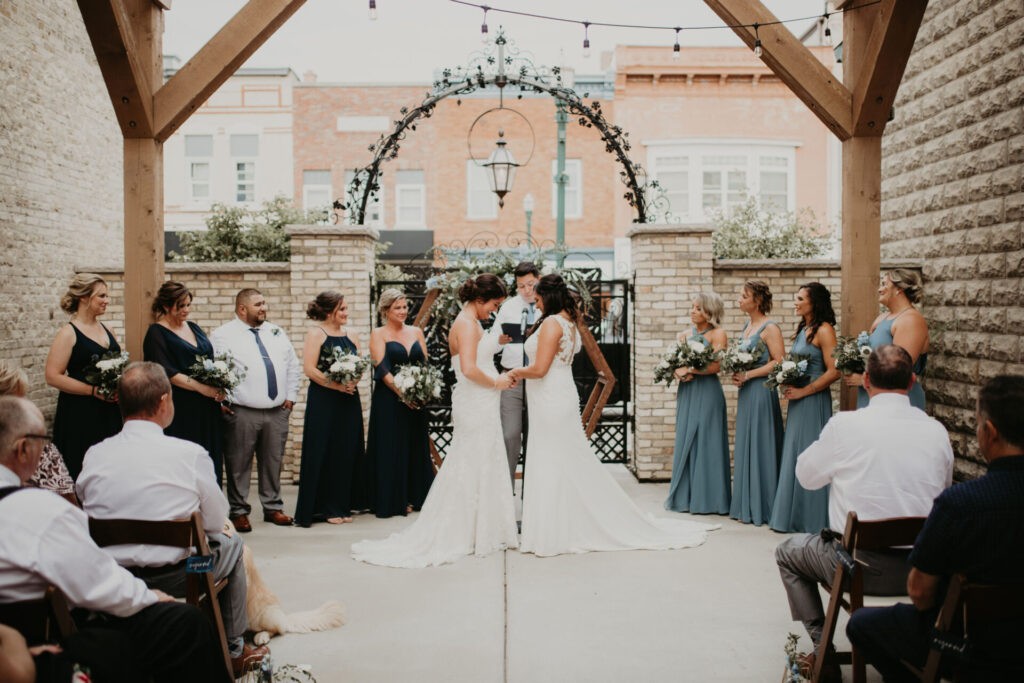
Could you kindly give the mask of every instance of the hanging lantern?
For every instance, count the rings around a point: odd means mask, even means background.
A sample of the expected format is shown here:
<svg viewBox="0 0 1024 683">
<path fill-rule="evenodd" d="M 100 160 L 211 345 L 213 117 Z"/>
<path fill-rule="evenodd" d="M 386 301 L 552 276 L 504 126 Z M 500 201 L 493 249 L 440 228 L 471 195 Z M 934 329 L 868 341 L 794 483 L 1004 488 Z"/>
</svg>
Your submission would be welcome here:
<svg viewBox="0 0 1024 683">
<path fill-rule="evenodd" d="M 503 138 L 504 130 L 499 130 L 495 149 L 491 153 L 487 161 L 482 164 L 488 171 L 488 177 L 492 191 L 498 196 L 499 208 L 504 206 L 504 197 L 512 188 L 516 170 L 519 165 L 506 147 L 507 143 Z"/>
</svg>

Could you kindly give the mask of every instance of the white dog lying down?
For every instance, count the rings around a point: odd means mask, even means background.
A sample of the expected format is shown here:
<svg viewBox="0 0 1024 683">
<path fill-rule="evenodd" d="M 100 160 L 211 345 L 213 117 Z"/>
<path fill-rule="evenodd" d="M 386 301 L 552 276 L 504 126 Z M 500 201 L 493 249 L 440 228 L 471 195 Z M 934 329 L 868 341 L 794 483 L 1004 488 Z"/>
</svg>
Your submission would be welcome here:
<svg viewBox="0 0 1024 683">
<path fill-rule="evenodd" d="M 256 645 L 266 644 L 272 636 L 285 633 L 305 633 L 340 627 L 344 622 L 342 605 L 336 601 L 331 600 L 324 603 L 317 609 L 289 614 L 285 614 L 281 608 L 279 599 L 268 588 L 256 569 L 251 550 L 247 545 L 242 553 L 247 583 L 247 613 L 250 629 L 255 632 L 254 641 Z"/>
</svg>

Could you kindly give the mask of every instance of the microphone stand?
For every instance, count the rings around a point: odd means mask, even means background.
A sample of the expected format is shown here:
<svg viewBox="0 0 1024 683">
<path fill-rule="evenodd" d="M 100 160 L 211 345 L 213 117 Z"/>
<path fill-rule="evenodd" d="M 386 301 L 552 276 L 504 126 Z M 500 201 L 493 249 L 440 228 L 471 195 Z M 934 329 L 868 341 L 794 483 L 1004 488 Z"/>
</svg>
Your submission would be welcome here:
<svg viewBox="0 0 1024 683">
<path fill-rule="evenodd" d="M 525 351 L 525 334 L 528 322 L 529 314 L 529 308 L 524 308 L 522 312 L 521 321 L 521 335 L 523 342 L 521 351 L 522 355 L 522 366 L 526 368 L 527 362 L 527 357 Z M 527 447 L 526 430 L 523 428 L 522 451 L 523 474 L 520 493 L 521 503 L 525 501 L 525 475 L 526 469 Z M 521 426 L 528 425 L 528 414 L 526 400 L 526 387 L 524 378 L 522 389 Z"/>
</svg>

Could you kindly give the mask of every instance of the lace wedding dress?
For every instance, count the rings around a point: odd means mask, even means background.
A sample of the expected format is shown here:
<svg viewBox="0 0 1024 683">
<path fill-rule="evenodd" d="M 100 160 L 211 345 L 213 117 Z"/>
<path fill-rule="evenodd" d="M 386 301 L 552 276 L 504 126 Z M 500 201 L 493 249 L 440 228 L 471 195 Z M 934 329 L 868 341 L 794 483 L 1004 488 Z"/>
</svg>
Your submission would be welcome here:
<svg viewBox="0 0 1024 683">
<path fill-rule="evenodd" d="M 706 532 L 719 526 L 675 519 L 656 518 L 640 510 L 596 457 L 582 428 L 578 394 L 571 372 L 572 359 L 580 348 L 579 334 L 574 325 L 560 315 L 550 317 L 563 328 L 558 350 L 546 377 L 526 381 L 526 392 L 529 415 L 529 432 L 524 484 L 521 551 L 543 556 L 600 551 L 685 548 L 701 545 L 706 539 Z M 534 334 L 526 341 L 525 350 L 529 357 L 536 357 L 538 334 Z"/>
<path fill-rule="evenodd" d="M 513 498 L 500 422 L 499 391 L 475 383 L 462 375 L 459 357 L 455 356 L 451 362 L 457 381 L 452 395 L 453 435 L 450 447 L 419 514 L 409 527 L 382 540 L 365 540 L 352 545 L 352 558 L 371 564 L 403 568 L 418 568 L 452 562 L 465 555 L 483 556 L 494 551 L 517 546 L 517 531 Z M 488 376 L 498 377 L 492 360 L 498 349 L 496 335 L 484 334 L 477 347 L 477 364 Z"/>
</svg>

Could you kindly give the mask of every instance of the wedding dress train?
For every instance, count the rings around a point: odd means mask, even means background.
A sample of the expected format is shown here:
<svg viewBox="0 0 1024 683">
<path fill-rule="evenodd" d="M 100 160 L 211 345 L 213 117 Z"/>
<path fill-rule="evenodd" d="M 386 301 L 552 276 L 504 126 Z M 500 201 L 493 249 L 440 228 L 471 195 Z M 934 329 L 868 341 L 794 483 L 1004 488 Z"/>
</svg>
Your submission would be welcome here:
<svg viewBox="0 0 1024 683">
<path fill-rule="evenodd" d="M 675 519 L 656 518 L 640 510 L 596 457 L 582 428 L 578 394 L 572 375 L 572 358 L 580 349 L 579 335 L 574 325 L 561 316 L 552 316 L 563 328 L 558 350 L 546 377 L 526 381 L 526 393 L 529 415 L 529 433 L 524 483 L 521 552 L 544 556 L 595 551 L 686 548 L 704 544 L 707 532 L 720 526 Z M 530 358 L 536 357 L 538 333 L 526 341 L 525 351 Z"/>
</svg>

